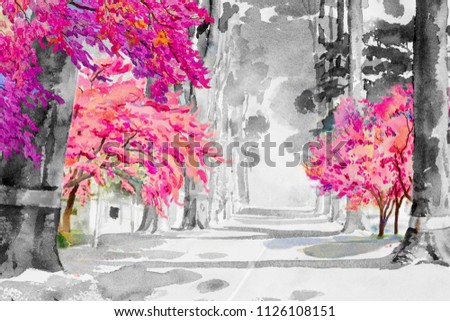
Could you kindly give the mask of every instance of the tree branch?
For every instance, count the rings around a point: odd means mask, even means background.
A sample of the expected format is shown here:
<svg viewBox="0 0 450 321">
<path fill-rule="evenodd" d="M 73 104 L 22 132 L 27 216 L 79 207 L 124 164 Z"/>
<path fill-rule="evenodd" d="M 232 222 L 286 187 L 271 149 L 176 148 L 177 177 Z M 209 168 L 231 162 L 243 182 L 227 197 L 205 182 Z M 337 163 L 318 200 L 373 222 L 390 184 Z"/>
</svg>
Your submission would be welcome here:
<svg viewBox="0 0 450 321">
<path fill-rule="evenodd" d="M 94 12 L 97 10 L 94 8 L 88 7 L 84 5 L 76 3 L 77 2 L 71 1 L 70 0 L 69 4 L 74 6 L 74 7 L 84 10 L 86 10 Z"/>
</svg>

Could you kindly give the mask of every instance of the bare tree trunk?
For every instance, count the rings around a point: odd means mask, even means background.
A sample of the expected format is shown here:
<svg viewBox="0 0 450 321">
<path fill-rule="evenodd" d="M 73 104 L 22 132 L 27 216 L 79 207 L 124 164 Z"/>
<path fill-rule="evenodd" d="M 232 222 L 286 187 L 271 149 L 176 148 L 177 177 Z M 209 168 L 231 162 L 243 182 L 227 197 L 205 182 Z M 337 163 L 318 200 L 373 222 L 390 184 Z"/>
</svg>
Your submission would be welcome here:
<svg viewBox="0 0 450 321">
<path fill-rule="evenodd" d="M 361 230 L 361 231 L 365 230 L 365 228 L 362 222 L 362 215 L 361 211 L 346 210 L 346 218 L 343 229 L 342 228 L 342 233 L 346 233 L 349 234 L 354 232 L 357 230 Z"/>
<path fill-rule="evenodd" d="M 70 126 L 77 76 L 76 70 L 68 57 L 60 53 L 53 53 L 52 48 L 44 50 L 40 46 L 36 46 L 39 64 L 43 69 L 40 79 L 46 88 L 54 90 L 64 98 L 65 103 L 61 105 L 51 102 L 47 108 L 38 107 L 24 110 L 38 126 L 40 130 L 34 141 L 44 156 L 40 166 L 36 168 L 32 162 L 16 155 L 7 161 L 2 161 L 0 167 L 0 177 L 2 186 L 0 188 L 0 277 L 10 277 L 18 275 L 30 267 L 50 271 L 57 271 L 62 269 L 56 246 L 56 235 L 60 217 L 62 182 L 67 139 Z"/>
<path fill-rule="evenodd" d="M 400 206 L 396 206 L 394 214 L 394 234 L 397 235 L 398 235 L 398 222 L 399 218 Z"/>
<path fill-rule="evenodd" d="M 324 207 L 324 195 L 321 195 L 321 194 L 319 190 L 320 189 L 316 189 L 316 193 L 315 208 L 314 213 L 317 215 L 322 215 Z"/>
<path fill-rule="evenodd" d="M 350 38 L 350 50 L 349 59 L 350 63 L 349 78 L 349 95 L 355 99 L 359 101 L 362 97 L 363 93 L 362 89 L 361 62 L 362 51 L 363 17 L 361 0 L 348 0 L 347 6 L 348 10 L 348 27 Z M 356 211 L 350 210 L 346 210 L 346 221 L 344 225 L 343 232 L 350 233 L 357 229 L 365 230 L 364 226 L 362 223 L 362 218 L 363 212 L 360 210 Z"/>
<path fill-rule="evenodd" d="M 323 210 L 322 215 L 331 215 L 332 207 L 332 197 L 331 193 L 327 193 L 323 195 L 324 199 L 324 206 Z"/>
<path fill-rule="evenodd" d="M 360 210 L 354 210 L 346 209 L 346 216 L 344 226 L 342 230 L 342 233 L 352 233 L 357 230 L 365 230 L 364 223 L 363 225 L 362 220 L 363 212 Z M 350 203 L 350 199 L 347 199 L 347 207 L 349 207 Z"/>
<path fill-rule="evenodd" d="M 317 85 L 320 81 L 321 75 L 321 71 L 317 66 L 317 65 L 319 61 L 318 46 L 317 41 L 318 43 L 318 22 L 317 18 L 311 18 L 308 23 L 308 27 L 310 31 L 312 39 L 313 59 L 314 66 L 316 71 L 316 83 Z"/>
<path fill-rule="evenodd" d="M 363 21 L 362 0 L 348 0 L 348 26 L 350 38 L 349 46 L 350 51 L 349 86 L 349 96 L 357 100 L 361 100 L 363 93 L 362 66 L 363 36 Z"/>
<path fill-rule="evenodd" d="M 340 200 L 338 197 L 337 193 L 333 192 L 331 194 L 331 208 L 330 219 L 329 217 L 330 222 L 334 222 L 338 220 L 340 211 Z"/>
<path fill-rule="evenodd" d="M 378 234 L 378 238 L 382 238 L 384 235 L 385 229 L 387 222 L 387 218 L 384 214 L 384 210 L 382 209 L 380 209 L 379 212 L 379 223 Z"/>
<path fill-rule="evenodd" d="M 143 232 L 148 231 L 151 226 L 151 234 L 155 233 L 158 229 L 158 223 L 159 217 L 154 207 L 151 207 L 146 205 L 144 208 L 143 217 L 140 225 L 137 231 L 139 232 Z"/>
<path fill-rule="evenodd" d="M 449 216 L 448 201 L 448 161 L 446 155 L 447 144 L 446 140 L 448 124 L 448 100 L 447 96 L 448 80 L 446 61 L 447 57 L 447 36 L 446 32 L 448 11 L 447 0 L 422 0 L 416 2 L 416 15 L 414 49 L 414 124 L 415 134 L 413 158 L 413 201 L 409 226 L 402 244 L 396 249 L 394 262 L 407 263 L 420 260 L 443 261 L 442 253 L 438 249 L 439 245 L 448 245 L 450 239 L 447 227 L 446 233 L 442 233 L 443 228 L 437 233 L 429 227 L 436 217 Z M 437 234 L 441 240 L 436 240 Z"/>
<path fill-rule="evenodd" d="M 241 156 L 240 152 L 236 151 L 233 158 L 234 171 L 236 182 L 236 193 L 237 195 L 235 204 L 236 212 L 239 212 L 243 206 L 249 205 L 249 192 L 247 183 L 248 179 L 248 171 L 247 173 L 246 168 L 240 165 L 241 160 Z M 249 96 L 247 93 L 243 104 L 237 107 L 235 107 L 232 113 L 232 117 L 231 122 L 235 131 L 234 133 L 232 129 L 233 140 L 239 142 L 240 147 L 244 142 L 244 135 L 243 128 L 245 121 L 245 112 L 248 107 L 249 101 Z"/>
<path fill-rule="evenodd" d="M 343 38 L 344 34 L 344 25 L 345 5 L 345 0 L 337 0 L 337 39 L 340 40 Z"/>
<path fill-rule="evenodd" d="M 61 226 L 60 227 L 60 231 L 65 232 L 70 232 L 71 230 L 71 216 L 76 198 L 76 193 L 79 187 L 78 183 L 76 186 L 75 185 L 69 194 L 69 196 L 67 202 L 66 207 L 63 213 L 62 222 Z"/>
<path fill-rule="evenodd" d="M 206 227 L 198 220 L 197 215 L 197 200 L 195 197 L 190 203 L 189 209 L 185 207 L 185 209 L 182 226 L 183 229 L 191 230 L 195 228 L 197 225 L 200 229 L 204 229 Z"/>
</svg>

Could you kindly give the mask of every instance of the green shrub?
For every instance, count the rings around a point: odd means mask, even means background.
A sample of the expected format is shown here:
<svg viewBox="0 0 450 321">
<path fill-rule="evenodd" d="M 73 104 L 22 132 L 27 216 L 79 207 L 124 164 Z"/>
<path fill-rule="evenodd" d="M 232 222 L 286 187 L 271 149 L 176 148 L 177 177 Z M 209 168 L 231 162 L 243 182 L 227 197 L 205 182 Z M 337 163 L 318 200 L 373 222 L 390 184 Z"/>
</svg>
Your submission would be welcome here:
<svg viewBox="0 0 450 321">
<path fill-rule="evenodd" d="M 86 243 L 88 239 L 88 236 L 77 230 L 73 230 L 75 231 L 67 232 L 58 232 L 57 239 L 57 244 L 58 248 L 66 248 L 72 246 L 80 245 Z"/>
</svg>

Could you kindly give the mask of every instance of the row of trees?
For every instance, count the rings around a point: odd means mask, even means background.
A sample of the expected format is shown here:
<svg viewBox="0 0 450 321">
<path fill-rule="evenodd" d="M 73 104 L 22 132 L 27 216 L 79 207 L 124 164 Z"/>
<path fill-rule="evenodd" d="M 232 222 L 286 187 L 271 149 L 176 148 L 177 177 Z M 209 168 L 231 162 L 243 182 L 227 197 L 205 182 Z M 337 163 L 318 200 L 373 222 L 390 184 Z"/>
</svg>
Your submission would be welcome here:
<svg viewBox="0 0 450 321">
<path fill-rule="evenodd" d="M 330 56 L 329 65 L 318 78 L 317 93 L 321 90 L 324 78 L 340 79 L 348 72 L 347 82 L 349 98 L 342 98 L 335 108 L 329 111 L 321 129 L 316 132 L 319 142 L 325 143 L 326 132 L 331 132 L 332 138 L 347 142 L 341 153 L 346 164 L 330 163 L 323 151 L 319 148 L 313 151 L 319 166 L 307 168 L 309 176 L 318 182 L 322 193 L 333 191 L 350 199 L 348 209 L 352 210 L 363 204 L 376 204 L 380 213 L 379 236 L 383 235 L 384 226 L 392 213 L 396 213 L 405 199 L 412 200 L 411 220 L 402 245 L 396 250 L 394 262 L 409 262 L 415 259 L 442 260 L 443 247 L 448 238 L 446 232 L 438 233 L 431 229 L 434 218 L 448 215 L 448 159 L 446 153 L 447 146 L 448 110 L 447 36 L 446 32 L 448 11 L 447 2 L 440 0 L 417 1 L 415 21 L 403 26 L 379 21 L 376 29 L 362 36 L 362 0 L 349 0 L 347 4 L 349 49 L 347 59 L 347 68 L 336 74 L 337 63 L 333 57 L 344 57 L 346 52 L 337 53 L 334 47 L 325 48 L 324 59 Z M 310 104 L 322 101 L 316 93 L 313 101 L 305 99 L 304 93 L 295 103 L 300 112 L 318 110 Z M 364 83 L 368 100 L 362 100 L 363 72 L 367 77 Z M 331 92 L 341 93 L 336 83 Z M 337 11 L 342 10 L 342 2 L 337 1 Z M 413 83 L 408 85 L 412 75 L 407 72 L 412 71 Z M 396 84 L 407 84 L 394 86 L 389 92 L 388 88 Z M 342 14 L 337 26 L 344 19 Z M 363 66 L 363 54 L 367 58 Z M 409 49 L 413 41 L 413 51 Z M 320 68 L 324 69 L 321 64 L 316 64 Z M 340 58 L 340 67 L 344 59 Z"/>
<path fill-rule="evenodd" d="M 202 151 L 187 148 L 180 156 L 170 152 L 164 154 L 157 144 L 165 134 L 168 140 L 177 133 L 181 133 L 181 141 L 190 135 L 199 136 L 200 142 L 207 138 L 206 125 L 198 123 L 188 107 L 179 105 L 177 96 L 168 93 L 170 88 L 188 81 L 193 87 L 204 88 L 208 86 L 207 70 L 191 39 L 190 30 L 199 26 L 208 26 L 212 21 L 206 9 L 200 8 L 196 1 L 184 0 L 125 0 L 116 2 L 85 0 L 66 1 L 22 0 L 6 0 L 1 2 L 0 71 L 2 78 L 0 106 L 0 125 L 2 158 L 0 168 L 0 276 L 6 277 L 18 274 L 31 267 L 53 271 L 61 269 L 55 242 L 60 210 L 60 201 L 63 190 L 64 163 L 70 125 L 74 122 L 70 138 L 68 163 L 74 169 L 67 172 L 64 181 L 66 193 L 86 196 L 89 191 L 89 178 L 103 184 L 107 175 L 111 179 L 121 179 L 121 186 L 131 192 L 138 190 L 132 178 L 141 177 L 140 192 L 143 199 L 157 207 L 175 197 L 184 176 L 175 170 L 174 161 L 188 162 L 183 157 L 193 156 L 198 162 Z M 148 138 L 157 145 L 155 158 L 164 166 L 154 169 L 151 160 L 140 161 L 137 153 L 150 149 L 142 142 Z M 106 63 L 92 59 L 90 47 L 113 60 Z M 205 180 L 204 172 L 189 168 L 187 175 Z M 116 161 L 128 163 L 129 167 L 118 168 L 107 165 Z M 114 119 L 114 128 L 99 120 L 104 117 L 108 120 Z M 77 88 L 77 70 L 84 73 Z M 75 99 L 78 104 L 73 118 L 72 113 Z M 133 76 L 117 77 L 126 71 Z M 149 97 L 143 94 L 148 86 Z M 89 131 L 94 137 L 84 136 Z M 147 118 L 147 113 L 155 119 Z"/>
</svg>

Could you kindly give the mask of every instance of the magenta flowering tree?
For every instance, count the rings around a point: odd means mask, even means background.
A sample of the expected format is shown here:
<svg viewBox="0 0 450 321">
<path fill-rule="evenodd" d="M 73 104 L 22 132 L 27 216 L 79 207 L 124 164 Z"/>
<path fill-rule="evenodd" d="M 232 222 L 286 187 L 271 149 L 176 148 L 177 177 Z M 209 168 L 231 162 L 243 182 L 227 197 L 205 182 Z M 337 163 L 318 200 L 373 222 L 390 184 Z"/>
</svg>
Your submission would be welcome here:
<svg viewBox="0 0 450 321">
<path fill-rule="evenodd" d="M 128 76 L 132 66 L 118 59 L 97 60 L 101 67 L 96 73 L 86 70 L 79 76 L 71 128 L 69 134 L 65 165 L 65 174 L 63 184 L 63 193 L 68 199 L 60 227 L 61 232 L 70 232 L 70 217 L 76 196 L 83 203 L 92 195 L 91 182 L 95 181 L 99 186 L 103 187 L 113 182 L 118 184 L 125 191 L 132 194 L 139 193 L 143 203 L 156 209 L 157 214 L 165 218 L 164 206 L 169 206 L 171 202 L 180 203 L 179 190 L 183 187 L 184 175 L 195 182 L 200 181 L 206 186 L 208 175 L 204 157 L 210 157 L 219 162 L 223 161 L 211 146 L 210 139 L 213 134 L 209 129 L 209 124 L 198 122 L 197 113 L 191 113 L 191 106 L 179 105 L 178 93 L 167 93 L 167 103 L 157 103 L 146 97 L 146 79 L 137 80 Z M 119 77 L 113 84 L 98 80 L 100 76 Z"/>
<path fill-rule="evenodd" d="M 203 66 L 198 52 L 192 48 L 188 29 L 212 22 L 206 10 L 199 8 L 195 0 L 123 0 L 119 1 L 93 0 L 5 0 L 1 3 L 0 26 L 0 73 L 2 77 L 0 89 L 0 151 L 2 155 L 0 199 L 0 276 L 5 277 L 18 274 L 31 267 L 53 271 L 61 269 L 55 245 L 56 226 L 59 220 L 64 161 L 77 79 L 76 69 L 88 68 L 94 75 L 100 68 L 91 57 L 92 51 L 129 60 L 133 66 L 131 71 L 136 79 L 151 79 L 150 96 L 158 103 L 166 103 L 166 94 L 170 86 L 189 81 L 196 87 L 207 87 L 207 71 Z M 100 74 L 98 80 L 115 81 Z"/>
<path fill-rule="evenodd" d="M 199 54 L 192 48 L 187 29 L 210 21 L 206 11 L 198 7 L 195 1 L 181 0 L 141 0 L 110 1 L 100 0 L 57 1 L 31 0 L 7 0 L 2 2 L 3 18 L 0 23 L 2 30 L 0 34 L 0 73 L 4 77 L 0 102 L 1 121 L 0 126 L 2 143 L 0 148 L 7 159 L 13 151 L 38 162 L 40 156 L 32 142 L 33 135 L 38 129 L 29 116 L 21 112 L 21 107 L 34 108 L 38 105 L 45 108 L 50 100 L 54 99 L 61 103 L 61 98 L 43 85 L 39 77 L 42 70 L 38 62 L 36 47 L 51 47 L 53 51 L 68 55 L 77 68 L 87 67 L 94 72 L 100 68 L 92 59 L 87 47 L 95 47 L 111 56 L 128 57 L 133 65 L 133 73 L 136 78 L 152 78 L 151 96 L 163 103 L 169 84 L 179 84 L 189 79 L 197 87 L 207 87 L 207 70 L 203 67 Z"/>
<path fill-rule="evenodd" d="M 380 103 L 374 104 L 364 100 L 357 102 L 350 98 L 343 98 L 335 110 L 335 128 L 331 133 L 323 134 L 318 138 L 319 144 L 312 151 L 313 156 L 310 163 L 306 168 L 308 176 L 313 180 L 318 182 L 320 190 L 324 193 L 331 191 L 337 192 L 339 197 L 347 196 L 351 201 L 348 209 L 354 210 L 363 205 L 376 205 L 379 210 L 379 227 L 378 236 L 383 237 L 385 226 L 393 213 L 395 217 L 394 232 L 398 234 L 398 219 L 399 211 L 405 199 L 411 199 L 413 131 L 413 119 L 412 115 L 413 95 L 411 86 L 395 86 Z M 335 143 L 345 143 L 344 147 L 339 151 L 343 162 L 338 162 L 327 158 L 326 135 L 330 135 Z"/>
</svg>

